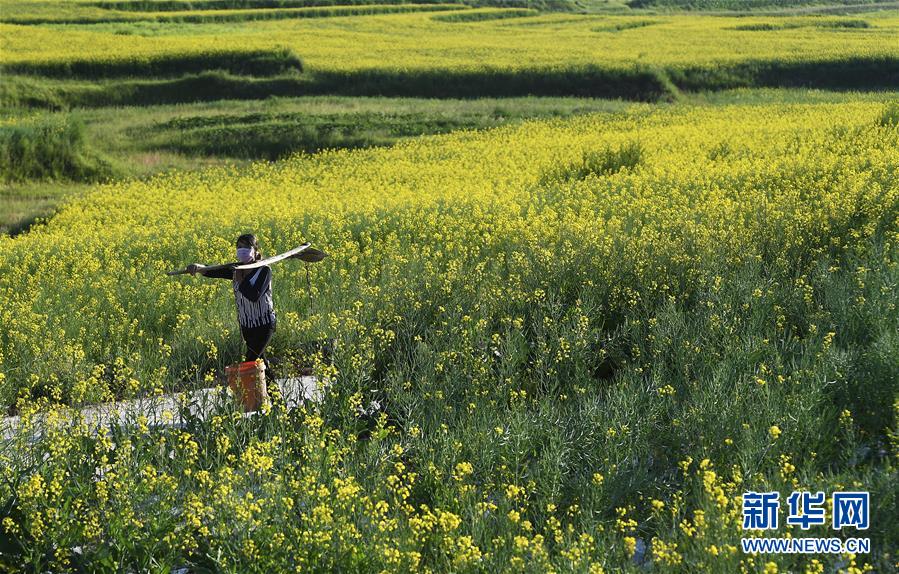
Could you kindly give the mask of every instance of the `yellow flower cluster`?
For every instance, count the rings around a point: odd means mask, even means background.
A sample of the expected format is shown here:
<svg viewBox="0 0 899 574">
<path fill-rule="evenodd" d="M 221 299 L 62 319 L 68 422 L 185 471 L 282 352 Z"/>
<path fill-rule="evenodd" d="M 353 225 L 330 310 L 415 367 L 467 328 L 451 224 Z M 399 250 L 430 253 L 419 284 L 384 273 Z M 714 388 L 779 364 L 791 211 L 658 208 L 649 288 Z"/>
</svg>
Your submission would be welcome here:
<svg viewBox="0 0 899 574">
<path fill-rule="evenodd" d="M 331 152 L 272 165 L 258 164 L 243 172 L 227 169 L 105 185 L 65 207 L 47 226 L 16 239 L 0 238 L 6 257 L 0 265 L 1 318 L 10 335 L 0 341 L 6 400 L 37 385 L 56 390 L 63 401 L 100 400 L 132 379 L 149 389 L 161 388 L 172 355 L 197 361 L 198 340 L 206 362 L 209 344 L 235 352 L 221 336 L 234 327 L 230 300 L 216 281 L 166 277 L 164 272 L 193 260 L 213 262 L 229 258 L 235 236 L 251 227 L 272 253 L 309 239 L 333 255 L 321 268 L 319 315 L 309 317 L 303 301 L 276 290 L 276 308 L 287 313 L 283 330 L 319 334 L 354 331 L 359 369 L 395 340 L 391 329 L 366 330 L 360 313 L 376 313 L 380 321 L 393 321 L 392 309 L 380 305 L 385 290 L 427 296 L 451 288 L 482 289 L 478 299 L 528 302 L 527 281 L 549 267 L 578 266 L 591 283 L 609 290 L 612 306 L 626 308 L 633 297 L 628 276 L 648 286 L 643 296 L 670 293 L 675 268 L 693 279 L 709 257 L 736 263 L 758 257 L 764 237 L 779 237 L 785 249 L 808 246 L 851 222 L 853 212 L 869 214 L 858 236 L 873 234 L 879 217 L 895 202 L 897 190 L 875 179 L 897 161 L 896 131 L 875 125 L 882 106 L 876 103 L 653 109 L 636 106 L 621 116 L 590 116 L 564 122 L 532 122 L 482 135 L 463 133 L 405 143 L 390 149 Z M 537 185 L 544 174 L 590 150 L 614 149 L 638 141 L 644 150 L 639 164 L 616 174 Z M 512 271 L 503 283 L 459 287 L 468 272 L 458 262 L 478 259 L 490 252 Z M 288 263 L 275 270 L 281 285 L 300 284 L 299 270 Z M 562 229 L 578 249 L 552 249 Z M 469 337 L 480 329 L 475 321 L 449 327 Z M 834 124 L 855 131 L 834 146 Z M 496 251 L 503 243 L 517 245 L 508 261 Z M 354 307 L 334 290 L 357 297 Z M 436 359 L 439 364 L 460 361 L 450 355 Z M 73 314 L 73 309 L 90 309 L 90 316 Z M 96 374 L 101 364 L 113 378 Z M 412 276 L 407 270 L 419 266 L 425 271 Z M 541 365 L 550 377 L 554 363 Z M 87 335 L 102 328 L 103 338 Z"/>
<path fill-rule="evenodd" d="M 180 29 L 170 25 L 166 35 L 116 34 L 117 30 L 140 29 L 138 24 L 117 24 L 113 30 L 97 31 L 95 26 L 55 28 L 1 24 L 2 63 L 70 60 L 75 53 L 82 59 L 126 59 L 134 61 L 178 54 L 228 52 L 240 45 L 243 49 L 292 48 L 311 71 L 388 69 L 408 71 L 423 70 L 492 70 L 555 69 L 591 65 L 620 70 L 632 68 L 637 54 L 640 65 L 688 67 L 759 61 L 795 62 L 844 60 L 854 58 L 896 58 L 899 46 L 889 40 L 899 34 L 899 18 L 895 12 L 864 16 L 870 27 L 838 27 L 841 20 L 859 21 L 860 17 L 791 21 L 802 25 L 801 34 L 739 28 L 768 23 L 771 19 L 738 17 L 667 15 L 654 16 L 648 23 L 644 16 L 580 16 L 548 14 L 535 17 L 468 23 L 445 22 L 426 13 L 399 14 L 344 18 L 287 19 L 254 22 L 250 25 L 228 27 L 225 34 L 210 34 L 199 25 L 185 25 Z M 609 32 L 619 25 L 625 29 Z"/>
<path fill-rule="evenodd" d="M 601 316 L 633 310 L 649 299 L 684 301 L 702 284 L 713 294 L 721 267 L 759 261 L 766 253 L 821 252 L 880 233 L 897 242 L 899 130 L 877 123 L 884 105 L 872 102 L 655 108 L 638 105 L 618 114 L 529 122 L 484 133 L 465 132 L 410 141 L 388 149 L 330 152 L 241 169 L 225 168 L 103 185 L 66 204 L 52 220 L 17 238 L 0 238 L 0 322 L 8 327 L 0 339 L 0 393 L 6 406 L 18 403 L 26 433 L 40 408 L 47 418 L 41 469 L 0 463 L 4 486 L 22 514 L 1 522 L 5 533 L 59 548 L 75 539 L 161 540 L 171 555 L 222 555 L 274 570 L 291 559 L 293 568 L 423 570 L 423 564 L 463 572 L 501 563 L 541 571 L 600 571 L 611 562 L 650 556 L 660 570 L 739 571 L 740 495 L 745 481 L 798 481 L 802 456 L 785 452 L 796 425 L 780 429 L 786 418 L 766 417 L 753 429 L 738 420 L 704 447 L 749 450 L 753 433 L 763 449 L 744 460 L 771 459 L 770 473 L 713 463 L 715 454 L 697 449 L 673 454 L 663 488 L 682 479 L 684 487 L 619 501 L 625 473 L 638 458 L 581 459 L 580 477 L 564 484 L 531 484 L 529 463 L 540 436 L 533 421 L 547 400 L 563 401 L 559 383 L 589 343 L 589 311 L 579 302 L 533 318 L 532 309 L 558 309 L 559 276 L 603 294 Z M 196 429 L 153 431 L 144 417 L 130 436 L 92 438 L 78 420 L 64 429 L 51 402 L 99 399 L 126 391 L 132 379 L 151 391 L 184 374 L 183 365 L 211 367 L 240 351 L 230 336 L 234 312 L 226 284 L 163 274 L 187 262 L 229 259 L 236 235 L 254 229 L 268 252 L 279 252 L 308 239 L 332 255 L 313 272 L 319 296 L 313 309 L 289 287 L 304 285 L 302 270 L 288 261 L 276 269 L 276 306 L 285 319 L 278 332 L 289 341 L 335 336 L 343 350 L 333 369 L 332 394 L 322 411 L 277 407 L 248 422 L 238 413 L 217 413 Z M 411 417 L 404 428 L 384 412 L 375 417 L 364 445 L 353 428 L 374 376 L 400 343 L 431 378 L 407 371 L 382 383 L 395 386 L 391 415 Z M 651 432 L 627 414 L 572 433 L 599 449 L 606 441 L 622 452 Z M 769 362 L 734 382 L 734 394 L 777 392 L 788 383 L 780 364 Z M 696 391 L 690 380 L 667 386 L 661 379 L 639 382 L 655 408 L 672 408 Z M 476 452 L 451 425 L 480 417 L 489 407 L 506 409 L 504 419 L 484 417 L 479 431 L 495 452 Z M 533 378 L 526 381 L 496 366 L 518 352 Z M 675 342 L 691 361 L 708 348 L 701 338 Z M 629 341 L 621 346 L 640 369 L 653 356 Z M 672 337 L 660 320 L 649 327 L 660 342 Z M 86 468 L 89 478 L 75 482 L 68 474 Z M 522 334 L 523 324 L 535 334 L 533 349 Z M 428 317 L 424 332 L 413 310 Z M 569 446 L 546 440 L 546 450 Z M 788 310 L 773 309 L 773 324 Z"/>
</svg>

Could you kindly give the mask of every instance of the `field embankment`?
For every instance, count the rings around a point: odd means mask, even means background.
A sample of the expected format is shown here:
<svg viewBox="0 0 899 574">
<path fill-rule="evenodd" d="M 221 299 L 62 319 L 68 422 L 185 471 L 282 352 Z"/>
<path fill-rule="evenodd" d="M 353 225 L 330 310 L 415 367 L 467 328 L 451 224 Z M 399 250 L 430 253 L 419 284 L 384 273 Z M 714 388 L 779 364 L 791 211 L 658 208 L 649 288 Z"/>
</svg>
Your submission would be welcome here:
<svg viewBox="0 0 899 574">
<path fill-rule="evenodd" d="M 899 86 L 899 48 L 889 40 L 899 34 L 899 22 L 894 13 L 860 15 L 850 18 L 831 17 L 783 18 L 759 17 L 664 16 L 540 15 L 515 9 L 465 9 L 434 16 L 422 14 L 356 17 L 348 20 L 321 19 L 314 22 L 259 22 L 250 27 L 224 23 L 165 23 L 128 22 L 47 28 L 39 26 L 1 26 L 11 49 L 0 65 L 7 78 L 0 100 L 8 106 L 92 107 L 128 104 L 150 105 L 195 101 L 331 94 L 342 95 L 467 98 L 525 96 L 585 96 L 647 101 L 676 99 L 679 93 L 746 87 L 795 87 L 866 90 Z M 425 37 L 445 55 L 437 60 L 415 37 Z M 80 52 L 74 59 L 70 51 L 53 48 L 62 40 Z M 27 50 L 22 42 L 46 47 Z M 233 50 L 235 42 L 245 47 L 242 54 Z M 298 35 L 309 40 L 296 43 Z M 634 52 L 646 51 L 636 60 Z"/>
</svg>

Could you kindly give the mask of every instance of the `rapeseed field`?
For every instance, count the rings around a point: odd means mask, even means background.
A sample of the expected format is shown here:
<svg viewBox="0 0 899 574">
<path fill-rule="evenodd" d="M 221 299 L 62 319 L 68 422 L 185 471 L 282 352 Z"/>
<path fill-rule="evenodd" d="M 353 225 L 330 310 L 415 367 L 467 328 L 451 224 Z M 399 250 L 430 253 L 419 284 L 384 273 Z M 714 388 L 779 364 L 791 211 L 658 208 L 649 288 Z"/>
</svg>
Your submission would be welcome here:
<svg viewBox="0 0 899 574">
<path fill-rule="evenodd" d="M 293 156 L 288 160 L 105 183 L 65 203 L 52 219 L 15 238 L 0 237 L 0 403 L 22 417 L 18 432 L 0 453 L 1 564 L 34 570 L 283 572 L 887 572 L 896 569 L 897 415 L 899 411 L 899 128 L 895 103 L 847 97 L 839 102 L 660 107 L 635 103 L 626 110 L 408 140 L 391 147 Z M 253 230 L 268 255 L 308 240 L 331 255 L 309 275 L 297 261 L 278 264 L 273 281 L 279 323 L 272 350 L 286 355 L 307 340 L 335 339 L 334 361 L 313 366 L 326 387 L 324 402 L 288 411 L 276 393 L 271 408 L 251 419 L 227 409 L 179 428 L 153 429 L 142 419 L 95 434 L 65 407 L 206 385 L 241 354 L 227 285 L 164 272 L 190 263 L 228 260 L 237 234 Z M 743 492 L 865 490 L 871 492 L 871 554 L 751 555 L 740 550 Z M 787 535 L 831 536 L 828 527 L 784 527 Z M 412 66 L 428 59 L 398 45 L 394 50 Z M 784 46 L 745 45 L 746 50 L 784 50 Z M 60 47 L 48 46 L 38 57 L 55 57 Z"/>
</svg>

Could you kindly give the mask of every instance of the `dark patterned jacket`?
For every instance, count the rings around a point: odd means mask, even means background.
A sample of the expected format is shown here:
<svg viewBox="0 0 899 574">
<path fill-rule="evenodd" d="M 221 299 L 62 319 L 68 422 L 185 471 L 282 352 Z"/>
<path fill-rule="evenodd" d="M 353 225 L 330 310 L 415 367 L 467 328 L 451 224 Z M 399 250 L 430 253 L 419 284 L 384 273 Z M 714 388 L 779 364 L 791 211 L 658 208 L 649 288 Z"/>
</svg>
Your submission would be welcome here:
<svg viewBox="0 0 899 574">
<path fill-rule="evenodd" d="M 234 270 L 230 268 L 225 268 L 205 273 L 207 277 L 226 279 L 231 279 L 235 297 L 239 324 L 243 327 L 250 328 L 273 324 L 277 321 L 273 307 L 271 282 L 272 278 L 271 267 L 263 266 L 254 270 L 250 270 L 239 284 L 234 278 Z"/>
</svg>

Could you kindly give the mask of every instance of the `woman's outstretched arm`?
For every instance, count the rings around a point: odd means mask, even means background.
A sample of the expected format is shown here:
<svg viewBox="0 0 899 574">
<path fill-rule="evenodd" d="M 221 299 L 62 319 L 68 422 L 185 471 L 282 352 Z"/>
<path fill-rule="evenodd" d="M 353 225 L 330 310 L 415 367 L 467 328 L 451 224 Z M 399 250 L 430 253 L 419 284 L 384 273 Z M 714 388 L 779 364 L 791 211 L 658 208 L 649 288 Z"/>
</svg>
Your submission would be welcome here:
<svg viewBox="0 0 899 574">
<path fill-rule="evenodd" d="M 231 266 L 217 269 L 205 269 L 203 265 L 197 264 L 191 264 L 188 268 L 188 272 L 192 274 L 199 273 L 207 277 L 225 279 L 232 279 L 234 271 Z"/>
</svg>

